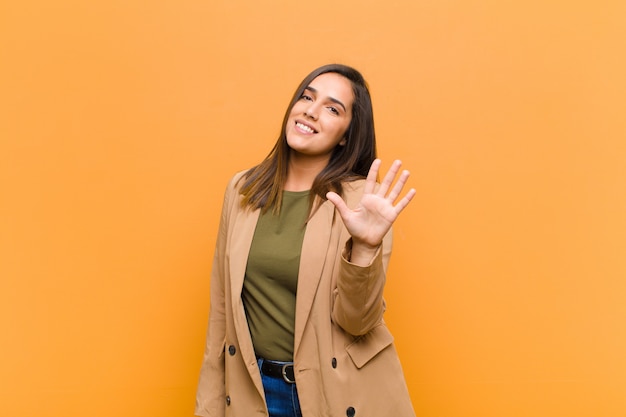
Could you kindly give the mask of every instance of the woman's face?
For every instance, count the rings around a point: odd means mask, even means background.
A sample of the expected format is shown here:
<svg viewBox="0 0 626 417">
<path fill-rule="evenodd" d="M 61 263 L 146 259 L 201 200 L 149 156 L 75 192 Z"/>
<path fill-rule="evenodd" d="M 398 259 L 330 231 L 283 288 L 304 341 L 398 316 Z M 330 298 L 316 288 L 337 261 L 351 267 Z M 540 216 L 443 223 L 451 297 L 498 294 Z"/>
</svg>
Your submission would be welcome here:
<svg viewBox="0 0 626 417">
<path fill-rule="evenodd" d="M 302 95 L 292 108 L 288 118 L 285 131 L 288 145 L 298 157 L 329 158 L 335 146 L 344 146 L 346 141 L 344 137 L 352 118 L 352 107 L 354 99 L 351 82 L 340 74 L 334 73 L 324 73 L 315 78 L 305 89 Z"/>
</svg>

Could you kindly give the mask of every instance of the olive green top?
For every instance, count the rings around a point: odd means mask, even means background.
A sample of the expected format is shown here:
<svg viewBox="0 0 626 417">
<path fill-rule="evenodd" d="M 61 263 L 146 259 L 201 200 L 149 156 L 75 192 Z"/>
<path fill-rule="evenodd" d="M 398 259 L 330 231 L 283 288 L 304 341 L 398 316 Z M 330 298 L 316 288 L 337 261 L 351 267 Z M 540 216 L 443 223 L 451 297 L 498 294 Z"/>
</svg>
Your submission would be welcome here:
<svg viewBox="0 0 626 417">
<path fill-rule="evenodd" d="M 296 296 L 300 256 L 309 208 L 309 191 L 294 192 L 284 191 L 280 215 L 274 215 L 271 209 L 260 215 L 251 245 L 243 285 L 242 297 L 256 355 L 267 359 L 279 361 L 292 361 L 293 356 Z"/>
</svg>

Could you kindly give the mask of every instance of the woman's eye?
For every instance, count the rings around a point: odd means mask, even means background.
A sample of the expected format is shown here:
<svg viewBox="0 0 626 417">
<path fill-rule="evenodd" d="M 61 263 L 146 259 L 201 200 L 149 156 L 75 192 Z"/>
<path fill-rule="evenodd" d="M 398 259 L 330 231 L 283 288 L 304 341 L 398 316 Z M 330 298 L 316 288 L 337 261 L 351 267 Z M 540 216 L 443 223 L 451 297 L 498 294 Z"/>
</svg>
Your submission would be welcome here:
<svg viewBox="0 0 626 417">
<path fill-rule="evenodd" d="M 309 101 L 312 101 L 312 97 L 308 95 L 304 94 L 302 94 L 301 99 Z"/>
<path fill-rule="evenodd" d="M 333 107 L 329 107 L 328 109 L 334 114 L 339 115 L 339 110 L 337 108 Z"/>
</svg>

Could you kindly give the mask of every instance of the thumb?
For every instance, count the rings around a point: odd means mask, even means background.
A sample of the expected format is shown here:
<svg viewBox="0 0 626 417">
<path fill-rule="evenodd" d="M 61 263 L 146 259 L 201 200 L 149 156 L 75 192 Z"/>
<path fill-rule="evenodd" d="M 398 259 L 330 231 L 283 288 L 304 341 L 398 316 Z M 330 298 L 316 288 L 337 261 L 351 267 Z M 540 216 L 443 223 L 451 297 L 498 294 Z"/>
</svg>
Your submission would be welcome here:
<svg viewBox="0 0 626 417">
<path fill-rule="evenodd" d="M 335 206 L 342 218 L 344 218 L 348 215 L 350 210 L 347 206 L 343 199 L 336 193 L 331 191 L 326 194 L 327 199 Z"/>
</svg>

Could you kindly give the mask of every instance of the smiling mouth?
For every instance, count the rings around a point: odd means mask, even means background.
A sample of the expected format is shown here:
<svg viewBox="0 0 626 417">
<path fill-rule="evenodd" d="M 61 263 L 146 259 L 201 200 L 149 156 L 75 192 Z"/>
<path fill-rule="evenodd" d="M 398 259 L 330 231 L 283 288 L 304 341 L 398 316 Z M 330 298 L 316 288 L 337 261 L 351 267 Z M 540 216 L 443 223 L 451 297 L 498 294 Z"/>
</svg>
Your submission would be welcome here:
<svg viewBox="0 0 626 417">
<path fill-rule="evenodd" d="M 296 122 L 296 127 L 305 132 L 313 134 L 313 133 L 317 133 L 317 131 L 306 125 L 302 123 L 298 122 Z"/>
</svg>

